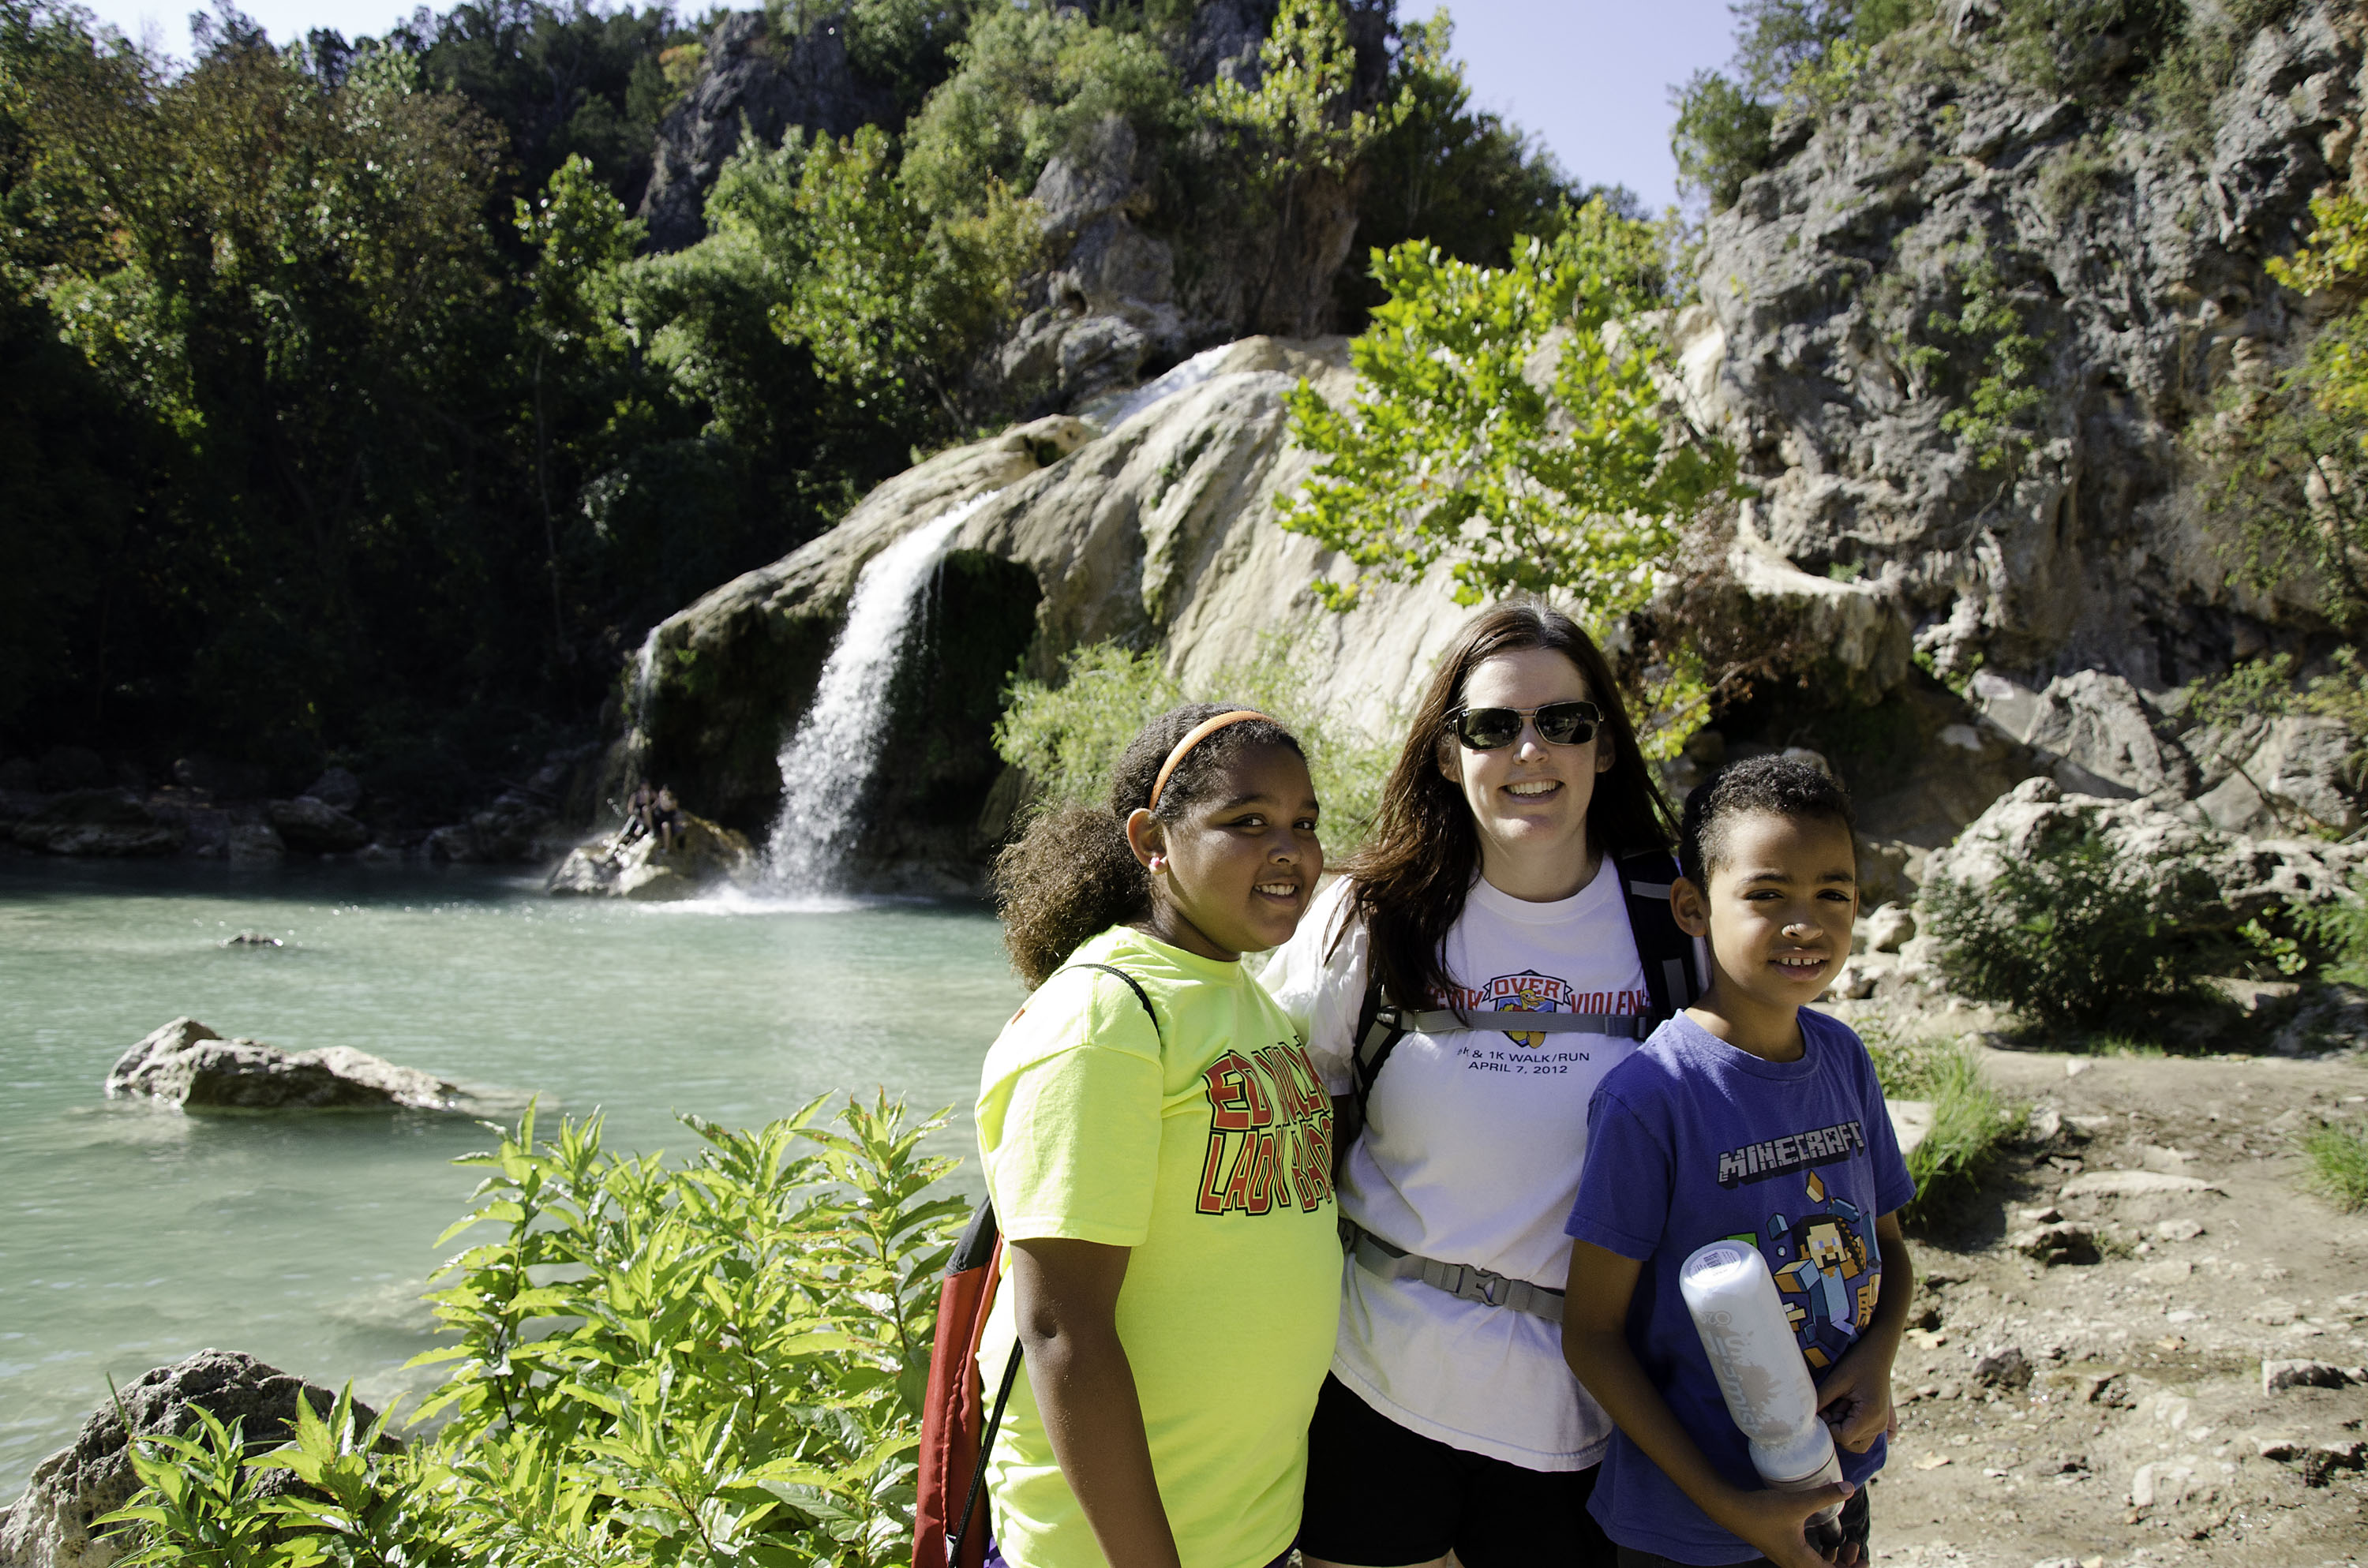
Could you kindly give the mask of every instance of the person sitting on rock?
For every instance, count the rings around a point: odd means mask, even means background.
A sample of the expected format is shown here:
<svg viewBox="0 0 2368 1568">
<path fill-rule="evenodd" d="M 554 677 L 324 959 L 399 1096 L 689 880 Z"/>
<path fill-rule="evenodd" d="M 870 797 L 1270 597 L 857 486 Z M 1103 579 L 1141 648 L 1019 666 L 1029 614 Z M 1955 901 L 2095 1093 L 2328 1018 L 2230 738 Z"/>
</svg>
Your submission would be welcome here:
<svg viewBox="0 0 2368 1568">
<path fill-rule="evenodd" d="M 617 846 L 620 849 L 653 831 L 651 813 L 656 796 L 655 791 L 645 779 L 635 788 L 626 804 L 626 818 L 619 835 Z"/>
<path fill-rule="evenodd" d="M 626 801 L 624 820 L 600 859 L 612 863 L 623 850 L 653 831 L 650 817 L 656 795 L 646 781 L 636 787 Z"/>
<path fill-rule="evenodd" d="M 671 854 L 684 834 L 684 817 L 677 799 L 669 787 L 661 785 L 658 789 L 650 813 L 650 819 L 660 837 L 661 852 Z"/>
</svg>

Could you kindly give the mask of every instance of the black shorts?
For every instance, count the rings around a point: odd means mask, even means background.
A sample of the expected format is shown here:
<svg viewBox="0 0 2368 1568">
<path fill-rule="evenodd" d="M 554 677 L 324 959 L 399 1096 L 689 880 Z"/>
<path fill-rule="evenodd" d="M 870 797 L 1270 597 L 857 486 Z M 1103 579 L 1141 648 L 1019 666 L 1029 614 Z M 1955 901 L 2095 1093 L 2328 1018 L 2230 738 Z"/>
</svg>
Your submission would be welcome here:
<svg viewBox="0 0 2368 1568">
<path fill-rule="evenodd" d="M 1839 1520 L 1845 1541 L 1858 1545 L 1862 1562 L 1873 1562 L 1870 1547 L 1871 1517 L 1868 1488 L 1861 1484 L 1844 1504 Z M 1671 1559 L 1623 1546 L 1618 1548 L 1618 1568 L 1685 1568 Z M 1736 1565 L 1733 1568 L 1770 1568 L 1769 1560 L 1763 1557 Z"/>
<path fill-rule="evenodd" d="M 1615 1551 L 1587 1509 L 1597 1471 L 1543 1472 L 1457 1449 L 1406 1429 L 1374 1410 L 1334 1377 L 1326 1376 L 1312 1424 L 1304 1511 L 1298 1544 L 1305 1555 L 1359 1568 L 1393 1568 L 1432 1562 L 1452 1550 L 1466 1568 L 1614 1568 Z"/>
</svg>

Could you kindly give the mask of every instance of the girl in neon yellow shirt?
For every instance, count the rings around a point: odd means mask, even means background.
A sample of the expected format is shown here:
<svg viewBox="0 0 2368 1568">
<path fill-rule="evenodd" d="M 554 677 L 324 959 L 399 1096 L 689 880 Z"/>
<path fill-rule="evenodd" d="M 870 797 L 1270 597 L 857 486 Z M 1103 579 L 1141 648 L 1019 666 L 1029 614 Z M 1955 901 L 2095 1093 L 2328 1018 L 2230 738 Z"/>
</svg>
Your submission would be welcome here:
<svg viewBox="0 0 2368 1568">
<path fill-rule="evenodd" d="M 1300 1518 L 1309 1419 L 1332 1352 L 1341 1264 L 1331 1190 L 1331 1106 L 1291 1023 L 1238 960 L 1290 938 L 1322 871 L 1315 797 L 1299 744 L 1271 719 L 1195 704 L 1166 713 L 1137 736 L 1118 765 L 1106 808 L 1070 807 L 1042 814 L 996 864 L 996 890 L 1015 964 L 1035 993 L 990 1049 L 975 1110 L 988 1188 L 1007 1240 L 1006 1278 L 978 1353 L 984 1381 L 997 1385 L 1017 1335 L 1026 1365 L 986 1465 L 994 1554 L 1012 1568 L 1258 1568 L 1287 1557 Z"/>
</svg>

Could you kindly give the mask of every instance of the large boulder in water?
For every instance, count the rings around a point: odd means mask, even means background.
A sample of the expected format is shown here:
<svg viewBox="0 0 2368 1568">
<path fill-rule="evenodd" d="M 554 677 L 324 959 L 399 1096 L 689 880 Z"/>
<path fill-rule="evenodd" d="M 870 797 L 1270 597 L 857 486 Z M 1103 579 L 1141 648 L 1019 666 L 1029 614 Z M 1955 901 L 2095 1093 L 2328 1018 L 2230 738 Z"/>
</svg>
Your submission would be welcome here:
<svg viewBox="0 0 2368 1568">
<path fill-rule="evenodd" d="M 745 835 L 687 812 L 673 850 L 662 849 L 655 835 L 645 835 L 626 845 L 619 832 L 573 849 L 552 873 L 546 886 L 552 893 L 620 897 L 640 902 L 663 902 L 690 898 L 724 882 L 746 884 L 755 877 L 756 858 Z"/>
<path fill-rule="evenodd" d="M 177 1363 L 150 1371 L 124 1387 L 86 1419 L 74 1444 L 51 1455 L 36 1468 L 23 1494 L 0 1513 L 0 1568 L 108 1568 L 124 1555 L 127 1543 L 114 1531 L 94 1532 L 96 1520 L 126 1504 L 140 1485 L 128 1452 L 131 1437 L 191 1437 L 201 1433 L 200 1408 L 226 1426 L 239 1421 L 249 1453 L 265 1452 L 292 1438 L 300 1397 L 325 1418 L 334 1409 L 336 1393 L 240 1353 L 208 1349 Z M 255 1492 L 265 1497 L 285 1494 L 295 1482 L 291 1471 L 267 1469 L 255 1474 Z M 371 1408 L 357 1401 L 352 1407 L 357 1424 L 365 1429 L 378 1418 Z"/>
<path fill-rule="evenodd" d="M 160 817 L 130 790 L 99 789 L 78 790 L 53 798 L 16 824 L 12 835 L 17 844 L 49 854 L 70 857 L 126 858 L 171 854 L 181 846 L 188 834 L 184 824 Z"/>
<path fill-rule="evenodd" d="M 348 1047 L 331 1047 L 292 1053 L 247 1039 L 225 1040 L 196 1019 L 185 1017 L 174 1019 L 134 1045 L 112 1068 L 104 1085 L 108 1096 L 146 1096 L 189 1110 L 465 1110 L 470 1096 L 453 1084 Z"/>
</svg>

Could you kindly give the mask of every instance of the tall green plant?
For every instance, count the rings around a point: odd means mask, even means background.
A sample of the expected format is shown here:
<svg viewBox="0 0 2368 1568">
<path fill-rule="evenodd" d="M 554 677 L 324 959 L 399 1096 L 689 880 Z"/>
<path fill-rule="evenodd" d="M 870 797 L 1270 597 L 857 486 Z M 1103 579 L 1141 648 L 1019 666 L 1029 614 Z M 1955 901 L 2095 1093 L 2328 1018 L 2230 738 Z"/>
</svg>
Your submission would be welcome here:
<svg viewBox="0 0 2368 1568">
<path fill-rule="evenodd" d="M 819 1100 L 765 1128 L 741 1132 L 685 1117 L 704 1146 L 686 1166 L 603 1151 L 597 1117 L 538 1142 L 532 1112 L 492 1151 L 460 1162 L 485 1169 L 472 1211 L 446 1233 L 490 1226 L 495 1233 L 453 1259 L 431 1301 L 457 1343 L 416 1360 L 450 1369 L 416 1419 L 446 1418 L 434 1438 L 399 1448 L 341 1397 L 327 1415 L 304 1408 L 290 1443 L 250 1456 L 240 1434 L 211 1420 L 196 1438 L 151 1438 L 134 1459 L 145 1485 L 118 1519 L 139 1531 L 138 1562 L 312 1568 L 312 1564 L 443 1565 L 757 1564 L 762 1568 L 885 1568 L 909 1551 L 919 1408 L 933 1327 L 934 1284 L 966 1205 L 935 1192 L 954 1162 L 920 1152 L 944 1115 L 913 1123 L 883 1097 L 822 1123 Z M 290 1470 L 304 1488 L 268 1497 L 250 1478 L 258 1467 Z"/>
</svg>

